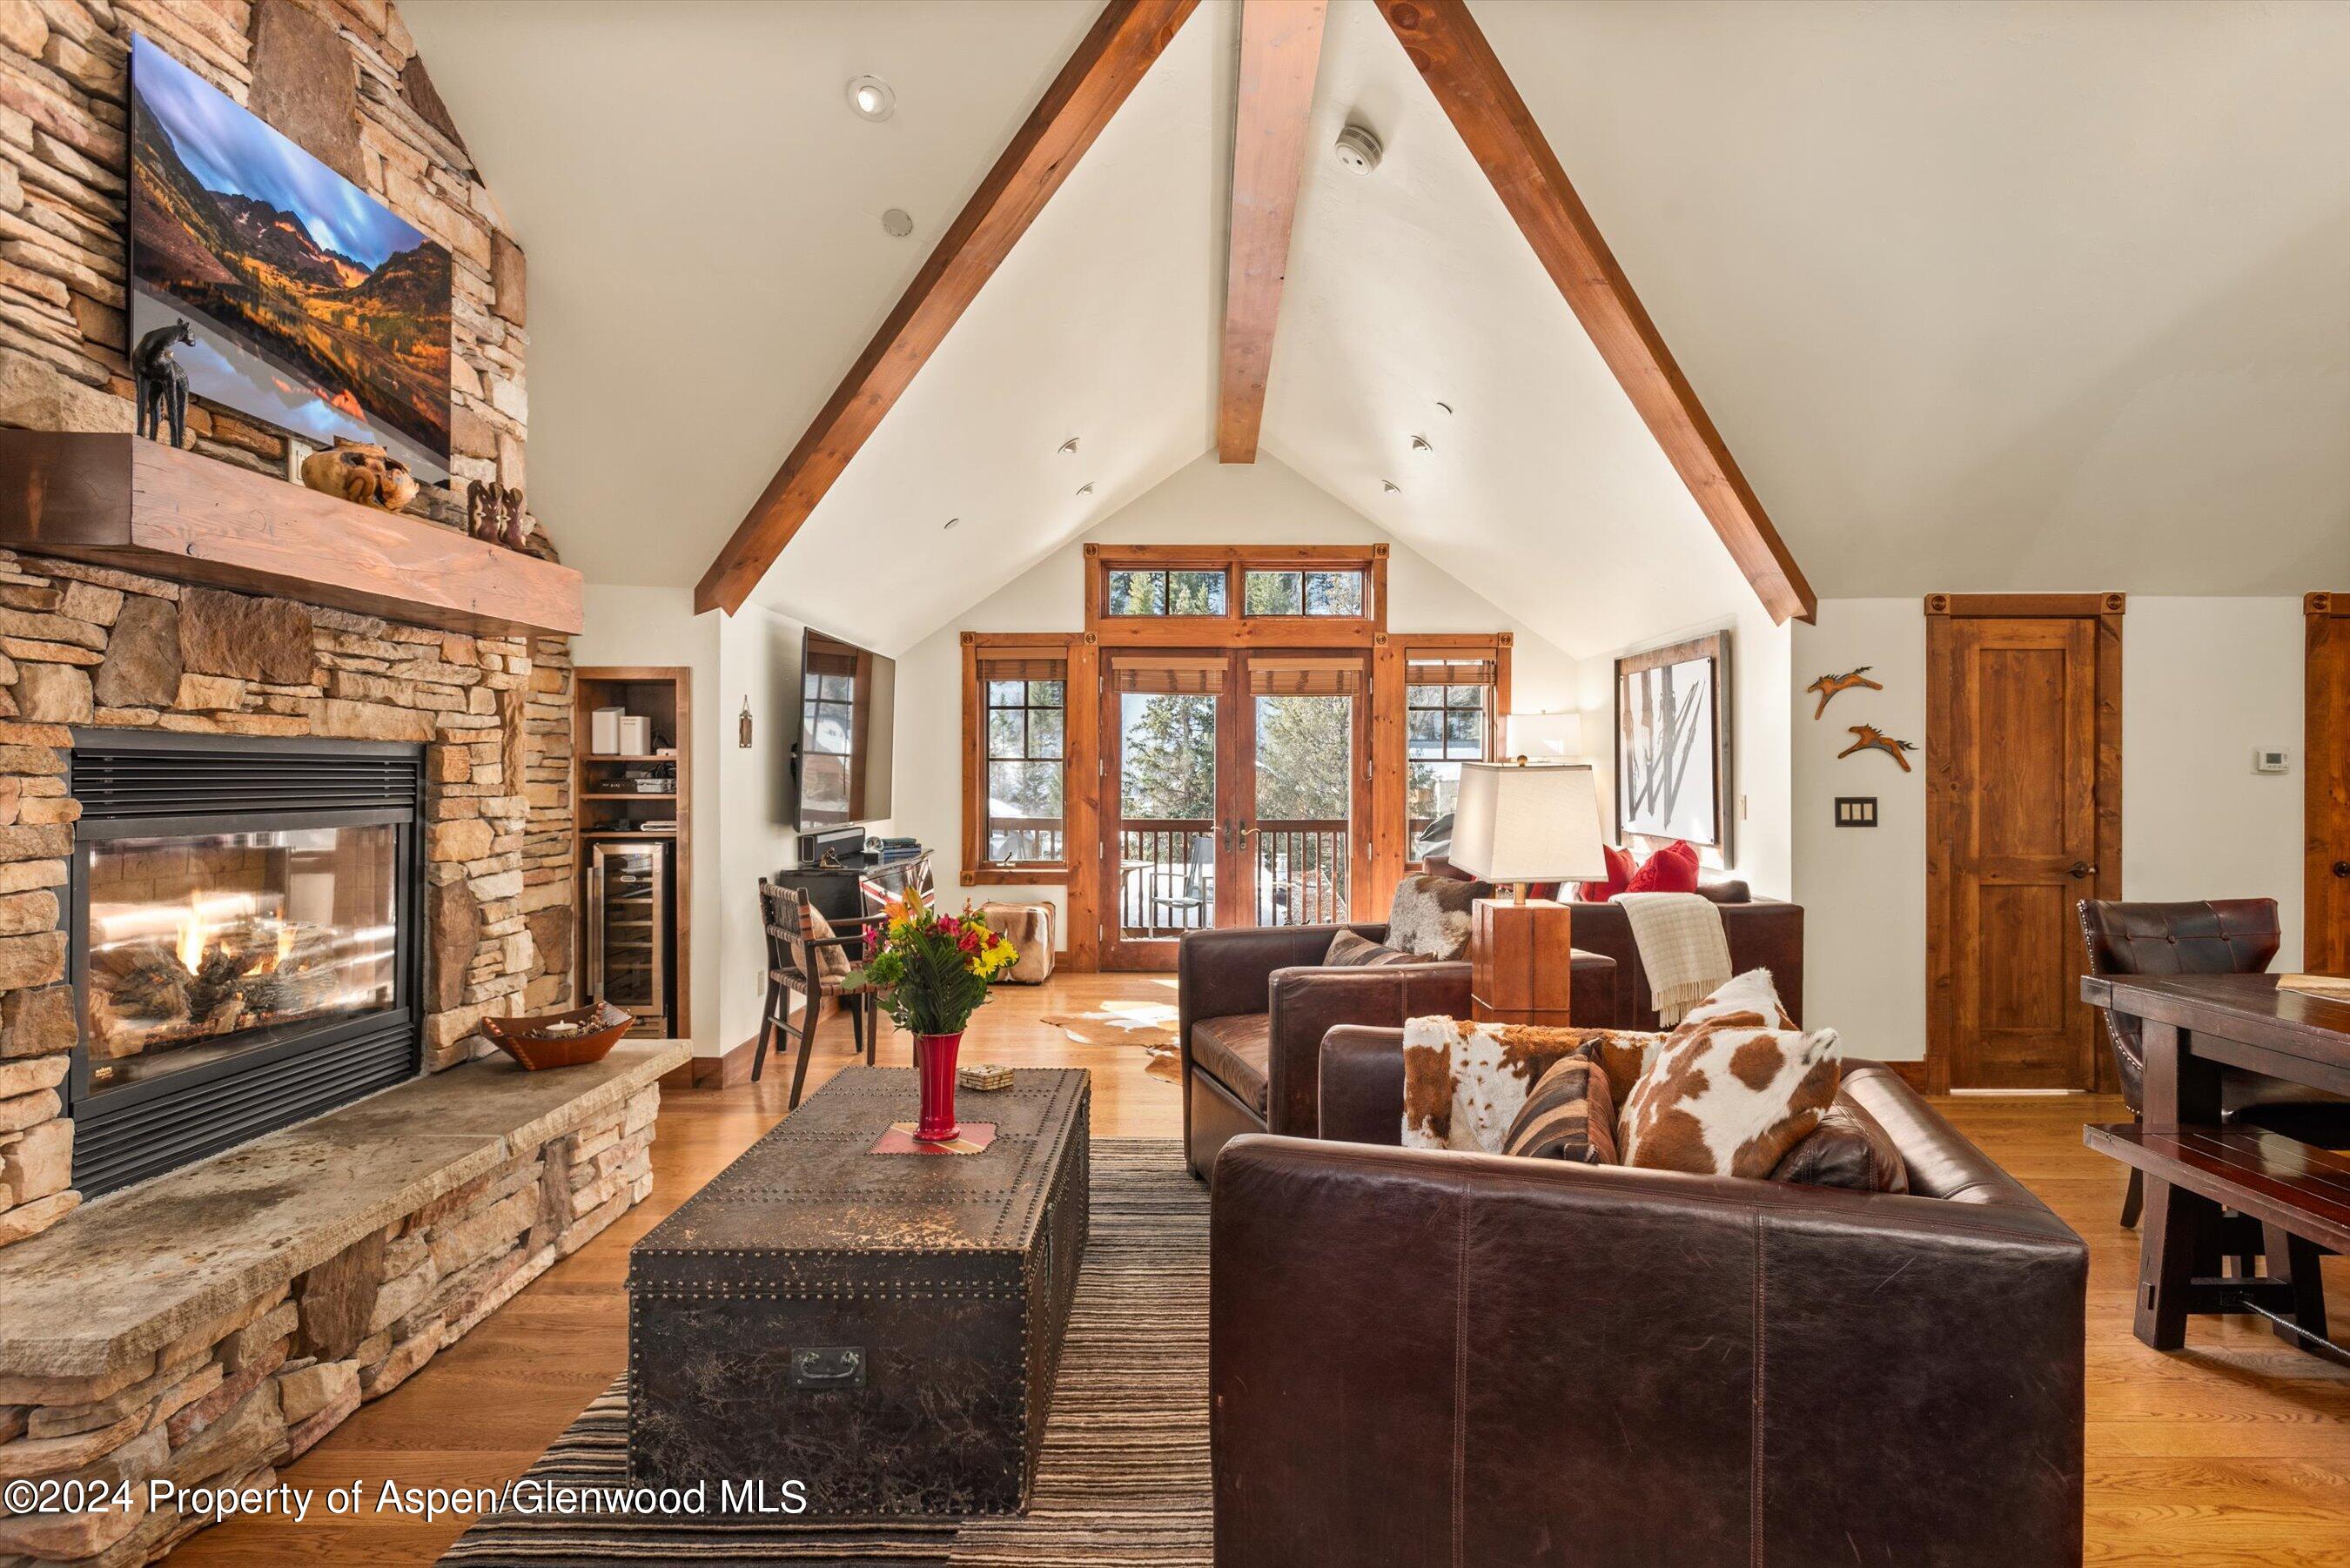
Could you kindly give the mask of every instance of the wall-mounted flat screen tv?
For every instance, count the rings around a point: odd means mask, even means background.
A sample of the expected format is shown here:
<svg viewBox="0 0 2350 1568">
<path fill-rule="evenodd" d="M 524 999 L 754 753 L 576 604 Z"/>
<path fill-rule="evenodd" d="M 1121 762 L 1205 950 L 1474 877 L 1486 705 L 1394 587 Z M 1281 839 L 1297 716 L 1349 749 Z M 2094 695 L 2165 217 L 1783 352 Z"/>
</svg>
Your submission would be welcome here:
<svg viewBox="0 0 2350 1568">
<path fill-rule="evenodd" d="M 801 722 L 795 749 L 798 829 L 805 834 L 877 821 L 891 815 L 895 670 L 894 660 L 812 629 L 803 634 Z"/>
<path fill-rule="evenodd" d="M 449 252 L 139 35 L 133 36 L 130 75 L 130 338 L 185 318 L 195 340 L 174 350 L 194 392 L 326 448 L 338 437 L 381 444 L 426 480 L 445 479 L 449 459 L 452 261 Z"/>
</svg>

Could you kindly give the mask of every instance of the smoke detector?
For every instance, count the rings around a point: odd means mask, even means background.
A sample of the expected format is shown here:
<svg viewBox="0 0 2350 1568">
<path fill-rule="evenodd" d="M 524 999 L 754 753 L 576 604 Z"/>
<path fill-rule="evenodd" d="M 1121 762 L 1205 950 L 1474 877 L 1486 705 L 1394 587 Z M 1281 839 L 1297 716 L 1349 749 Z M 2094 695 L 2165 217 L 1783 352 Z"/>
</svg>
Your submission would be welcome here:
<svg viewBox="0 0 2350 1568">
<path fill-rule="evenodd" d="M 1377 169 L 1383 156 L 1382 144 L 1376 134 L 1363 126 L 1350 123 L 1342 130 L 1336 140 L 1336 154 L 1342 165 L 1360 172 L 1368 172 Z"/>
</svg>

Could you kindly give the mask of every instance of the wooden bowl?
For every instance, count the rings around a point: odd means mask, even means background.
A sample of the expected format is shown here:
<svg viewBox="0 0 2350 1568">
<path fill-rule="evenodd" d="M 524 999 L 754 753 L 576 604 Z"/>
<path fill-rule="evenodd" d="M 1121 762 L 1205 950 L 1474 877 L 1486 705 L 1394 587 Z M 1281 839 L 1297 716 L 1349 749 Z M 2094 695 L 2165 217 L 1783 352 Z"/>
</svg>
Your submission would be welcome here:
<svg viewBox="0 0 2350 1568">
<path fill-rule="evenodd" d="M 482 1031 L 501 1049 L 525 1069 L 534 1071 L 587 1064 L 602 1059 L 636 1022 L 630 1013 L 606 1002 L 556 1013 L 526 1017 L 483 1018 Z M 550 1026 L 582 1022 L 597 1023 L 598 1026 L 586 1033 L 550 1038 L 540 1033 Z"/>
</svg>

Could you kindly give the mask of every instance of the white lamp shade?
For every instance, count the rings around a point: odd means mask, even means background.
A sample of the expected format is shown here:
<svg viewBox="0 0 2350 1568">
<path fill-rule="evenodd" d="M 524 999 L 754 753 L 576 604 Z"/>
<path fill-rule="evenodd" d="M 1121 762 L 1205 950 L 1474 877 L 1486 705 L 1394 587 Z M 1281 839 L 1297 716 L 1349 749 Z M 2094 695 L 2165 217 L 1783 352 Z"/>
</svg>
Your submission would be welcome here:
<svg viewBox="0 0 2350 1568">
<path fill-rule="evenodd" d="M 1451 863 L 1484 880 L 1499 883 L 1597 879 L 1607 875 L 1594 769 L 1587 763 L 1462 763 L 1449 854 Z"/>
<path fill-rule="evenodd" d="M 1577 711 L 1512 713 L 1505 719 L 1506 755 L 1539 761 L 1575 759 L 1583 754 L 1582 715 Z"/>
</svg>

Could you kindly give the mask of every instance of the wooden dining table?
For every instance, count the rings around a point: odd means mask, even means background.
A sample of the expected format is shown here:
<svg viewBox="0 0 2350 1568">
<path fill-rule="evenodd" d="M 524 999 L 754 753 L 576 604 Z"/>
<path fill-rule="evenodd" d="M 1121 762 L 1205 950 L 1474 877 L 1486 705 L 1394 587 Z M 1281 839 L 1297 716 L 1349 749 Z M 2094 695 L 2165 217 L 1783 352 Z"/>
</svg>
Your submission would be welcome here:
<svg viewBox="0 0 2350 1568">
<path fill-rule="evenodd" d="M 2320 1247 L 2350 1253 L 2350 1158 L 2263 1129 L 2222 1124 L 2222 1068 L 2228 1067 L 2350 1096 L 2350 1003 L 2278 987 L 2274 975 L 2084 976 L 2083 1001 L 2139 1021 L 2145 1065 L 2140 1120 L 2085 1127 L 2086 1145 L 2144 1172 L 2146 1191 L 2135 1330 L 2141 1341 L 2160 1351 L 2182 1348 L 2188 1317 L 2199 1314 L 2256 1314 L 2278 1324 L 2279 1337 L 2339 1360 L 2345 1355 L 2328 1343 L 2318 1262 Z M 2263 1259 L 2258 1275 L 2223 1273 L 2222 1255 L 2256 1252 Z M 2222 1230 L 2227 1212 L 2242 1217 L 2229 1224 L 2259 1228 L 2261 1240 L 2249 1248 Z"/>
</svg>

